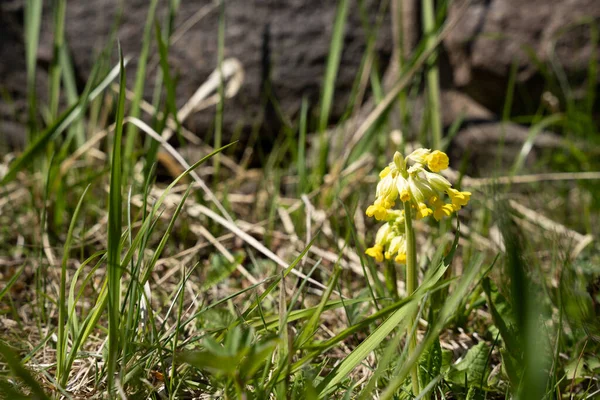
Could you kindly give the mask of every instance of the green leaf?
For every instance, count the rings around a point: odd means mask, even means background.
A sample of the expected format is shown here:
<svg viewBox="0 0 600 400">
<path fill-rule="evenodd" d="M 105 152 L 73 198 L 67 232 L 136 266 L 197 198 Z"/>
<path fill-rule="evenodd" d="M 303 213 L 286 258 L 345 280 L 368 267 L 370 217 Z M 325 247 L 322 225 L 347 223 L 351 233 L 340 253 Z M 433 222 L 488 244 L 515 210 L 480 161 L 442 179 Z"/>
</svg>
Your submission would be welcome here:
<svg viewBox="0 0 600 400">
<path fill-rule="evenodd" d="M 246 379 L 252 378 L 257 371 L 264 365 L 268 358 L 272 356 L 273 352 L 277 346 L 278 342 L 277 338 L 271 338 L 253 346 L 250 353 L 245 358 L 240 365 L 240 372 L 243 378 Z"/>
<path fill-rule="evenodd" d="M 489 365 L 488 359 L 490 352 L 490 348 L 485 342 L 481 342 L 469 350 L 463 360 L 453 366 L 446 379 L 458 385 L 463 385 L 466 381 L 469 386 L 475 385 L 480 386 L 482 383 L 486 384 Z"/>
<path fill-rule="evenodd" d="M 186 353 L 181 356 L 181 360 L 199 369 L 208 371 L 219 374 L 232 375 L 234 374 L 240 361 L 240 355 L 228 355 L 220 354 L 210 351 L 199 351 L 195 352 Z"/>
<path fill-rule="evenodd" d="M 421 386 L 425 386 L 439 375 L 442 365 L 442 351 L 439 340 L 434 341 L 432 345 L 423 352 L 419 365 L 419 377 Z"/>
</svg>

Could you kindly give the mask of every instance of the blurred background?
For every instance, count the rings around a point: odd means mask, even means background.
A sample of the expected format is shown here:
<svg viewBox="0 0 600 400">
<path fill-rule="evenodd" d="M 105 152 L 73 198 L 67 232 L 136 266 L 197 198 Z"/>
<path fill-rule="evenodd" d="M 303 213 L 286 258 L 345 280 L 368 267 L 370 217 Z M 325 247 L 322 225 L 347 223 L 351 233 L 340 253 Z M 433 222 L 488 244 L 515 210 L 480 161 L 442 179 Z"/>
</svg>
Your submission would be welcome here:
<svg viewBox="0 0 600 400">
<path fill-rule="evenodd" d="M 441 43 L 435 62 L 439 69 L 441 125 L 446 134 L 453 125 L 451 155 L 459 160 L 468 152 L 477 162 L 470 166 L 484 166 L 502 135 L 509 150 L 525 142 L 526 128 L 548 114 L 573 111 L 574 104 L 584 104 L 575 121 L 568 119 L 563 133 L 592 137 L 596 132 L 598 113 L 597 23 L 600 16 L 600 4 L 593 0 L 536 0 L 525 2 L 514 0 L 478 0 L 470 1 L 437 2 L 434 29 L 449 21 L 453 25 L 434 39 Z M 174 14 L 169 16 L 170 4 L 160 1 L 156 6 L 156 21 L 167 21 L 172 31 L 169 47 L 169 61 L 175 85 L 177 108 L 184 105 L 217 68 L 219 57 L 219 20 L 224 19 L 223 58 L 238 61 L 226 77 L 231 86 L 222 119 L 224 137 L 259 144 L 258 149 L 268 151 L 282 133 L 298 119 L 303 98 L 309 104 L 309 126 L 318 131 L 318 105 L 322 96 L 337 7 L 336 1 L 284 0 L 227 1 L 223 10 L 212 1 L 182 1 Z M 335 76 L 333 100 L 326 121 L 331 124 L 348 119 L 350 114 L 357 114 L 365 103 L 377 101 L 377 92 L 385 93 L 425 48 L 421 1 L 395 1 L 351 0 L 345 13 L 339 60 Z M 101 53 L 107 48 L 114 62 L 117 48 L 109 45 L 118 39 L 126 56 L 130 56 L 128 83 L 132 87 L 151 1 L 69 0 L 66 5 L 64 31 L 65 57 L 69 59 L 72 90 L 81 93 Z M 27 104 L 27 78 L 24 15 L 25 1 L 5 0 L 0 5 L 0 141 L 12 147 L 22 147 L 26 138 Z M 427 97 L 424 87 L 424 68 L 411 75 L 400 113 L 390 113 L 388 130 L 399 129 L 410 139 L 428 132 Z M 38 118 L 44 118 L 44 104 L 49 101 L 50 72 L 54 56 L 53 1 L 44 2 L 36 61 L 35 93 L 39 101 Z M 215 104 L 189 114 L 183 125 L 207 143 L 214 136 Z M 155 43 L 151 46 L 143 97 L 150 103 L 160 66 Z M 547 133 L 538 138 L 538 147 L 560 148 L 558 138 Z M 479 174 L 475 167 L 468 172 Z"/>
</svg>

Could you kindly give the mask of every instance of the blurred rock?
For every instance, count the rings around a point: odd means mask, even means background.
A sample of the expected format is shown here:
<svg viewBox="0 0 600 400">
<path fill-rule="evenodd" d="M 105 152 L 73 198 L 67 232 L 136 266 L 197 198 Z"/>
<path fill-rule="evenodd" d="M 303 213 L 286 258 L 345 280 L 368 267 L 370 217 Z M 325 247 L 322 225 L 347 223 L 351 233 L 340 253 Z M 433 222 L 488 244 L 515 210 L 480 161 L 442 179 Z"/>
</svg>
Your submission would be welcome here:
<svg viewBox="0 0 600 400">
<path fill-rule="evenodd" d="M 245 135 L 264 118 L 262 132 L 273 136 L 278 133 L 282 121 L 277 108 L 286 116 L 295 117 L 304 95 L 313 106 L 318 103 L 332 34 L 337 2 L 313 0 L 231 0 L 225 2 L 225 58 L 233 57 L 241 60 L 245 76 L 243 86 L 236 96 L 225 103 L 224 130 L 230 134 L 240 128 Z M 149 0 L 129 0 L 125 2 L 117 0 L 70 0 L 67 11 L 66 35 L 80 76 L 88 76 L 98 54 L 107 41 L 116 18 L 119 4 L 123 4 L 121 22 L 117 35 L 125 54 L 137 57 L 141 46 L 144 26 L 149 4 Z M 175 23 L 177 40 L 171 44 L 169 59 L 173 74 L 177 80 L 177 106 L 182 106 L 217 67 L 219 8 L 209 1 L 183 1 L 180 6 Z M 362 26 L 356 2 L 350 1 L 340 69 L 336 78 L 336 94 L 332 112 L 332 120 L 340 116 L 345 107 L 366 46 L 366 35 Z M 205 140 L 212 135 L 216 108 L 212 107 L 189 117 L 185 125 Z M 391 52 L 390 25 L 387 12 L 377 42 L 377 50 L 385 63 Z M 364 5 L 374 23 L 379 6 L 380 0 L 367 0 Z M 137 63 L 135 57 L 127 70 L 129 86 L 133 85 Z M 201 13 L 205 15 L 182 34 L 176 31 Z M 151 50 L 151 74 L 157 70 L 157 51 Z M 166 13 L 165 2 L 159 2 L 158 20 L 163 21 Z M 51 36 L 47 30 L 43 36 L 43 47 L 51 48 Z M 153 78 L 149 78 L 146 90 L 146 99 L 151 100 Z M 264 88 L 269 85 L 273 98 L 267 98 Z"/>
<path fill-rule="evenodd" d="M 597 28 L 600 21 L 600 2 L 596 0 L 473 0 L 467 5 L 465 13 L 459 23 L 443 41 L 452 65 L 455 85 L 474 99 L 494 112 L 500 114 L 504 103 L 512 65 L 516 62 L 516 79 L 519 86 L 515 99 L 515 108 L 522 113 L 535 109 L 540 101 L 545 82 L 534 56 L 543 64 L 552 62 L 563 70 L 575 90 L 582 87 L 587 76 L 590 57 L 598 57 L 599 46 L 591 40 L 591 24 Z M 449 18 L 455 17 L 465 10 L 463 6 L 466 0 L 458 0 L 450 3 Z"/>
<path fill-rule="evenodd" d="M 449 156 L 457 166 L 464 162 L 466 174 L 475 177 L 486 175 L 491 175 L 491 171 L 497 171 L 498 166 L 503 171 L 509 169 L 514 163 L 528 137 L 529 132 L 528 128 L 517 124 L 491 120 L 468 120 L 453 139 L 448 150 Z M 547 131 L 539 133 L 536 137 L 531 150 L 525 160 L 527 166 L 531 166 L 544 151 L 555 151 L 564 147 L 564 143 L 560 136 Z"/>
</svg>

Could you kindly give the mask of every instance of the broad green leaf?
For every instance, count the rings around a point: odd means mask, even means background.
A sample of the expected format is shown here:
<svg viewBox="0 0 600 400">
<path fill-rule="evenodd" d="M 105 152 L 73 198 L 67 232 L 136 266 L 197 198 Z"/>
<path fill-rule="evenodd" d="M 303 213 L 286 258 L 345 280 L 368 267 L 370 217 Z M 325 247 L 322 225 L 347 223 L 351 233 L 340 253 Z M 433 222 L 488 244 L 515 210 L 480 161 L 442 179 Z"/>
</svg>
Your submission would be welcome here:
<svg viewBox="0 0 600 400">
<path fill-rule="evenodd" d="M 488 359 L 490 355 L 490 347 L 484 342 L 480 342 L 480 343 L 471 348 L 460 362 L 452 367 L 450 372 L 446 375 L 448 380 L 459 385 L 466 383 L 470 386 L 476 386 L 481 387 L 482 382 L 485 385 L 487 381 L 487 376 L 490 363 Z"/>
</svg>

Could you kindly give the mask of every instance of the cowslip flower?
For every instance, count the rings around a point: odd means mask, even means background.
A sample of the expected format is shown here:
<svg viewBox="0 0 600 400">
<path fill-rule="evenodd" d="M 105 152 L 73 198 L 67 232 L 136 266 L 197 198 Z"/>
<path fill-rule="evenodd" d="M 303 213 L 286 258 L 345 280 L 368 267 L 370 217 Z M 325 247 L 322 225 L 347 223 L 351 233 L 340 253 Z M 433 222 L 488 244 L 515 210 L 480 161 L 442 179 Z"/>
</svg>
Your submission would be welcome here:
<svg viewBox="0 0 600 400">
<path fill-rule="evenodd" d="M 397 200 L 408 205 L 414 210 L 412 214 L 417 220 L 432 216 L 438 221 L 451 215 L 467 205 L 472 193 L 454 189 L 449 181 L 438 173 L 449 167 L 449 159 L 445 152 L 421 148 L 414 151 L 404 158 L 399 152 L 395 153 L 392 162 L 381 171 L 380 178 L 376 191 L 376 199 L 366 210 L 366 215 L 387 223 L 378 232 L 375 245 L 367 250 L 366 254 L 381 262 L 384 258 L 389 259 L 394 255 L 397 262 L 402 262 L 406 260 L 406 239 L 398 227 L 404 223 L 404 213 L 393 209 Z"/>
<path fill-rule="evenodd" d="M 393 257 L 396 262 L 401 263 L 406 263 L 406 238 L 404 232 L 404 217 L 398 214 L 396 219 L 386 223 L 380 227 L 376 235 L 375 244 L 366 250 L 366 254 L 374 258 L 377 262 L 381 262 L 385 259 L 389 260 Z"/>
</svg>

